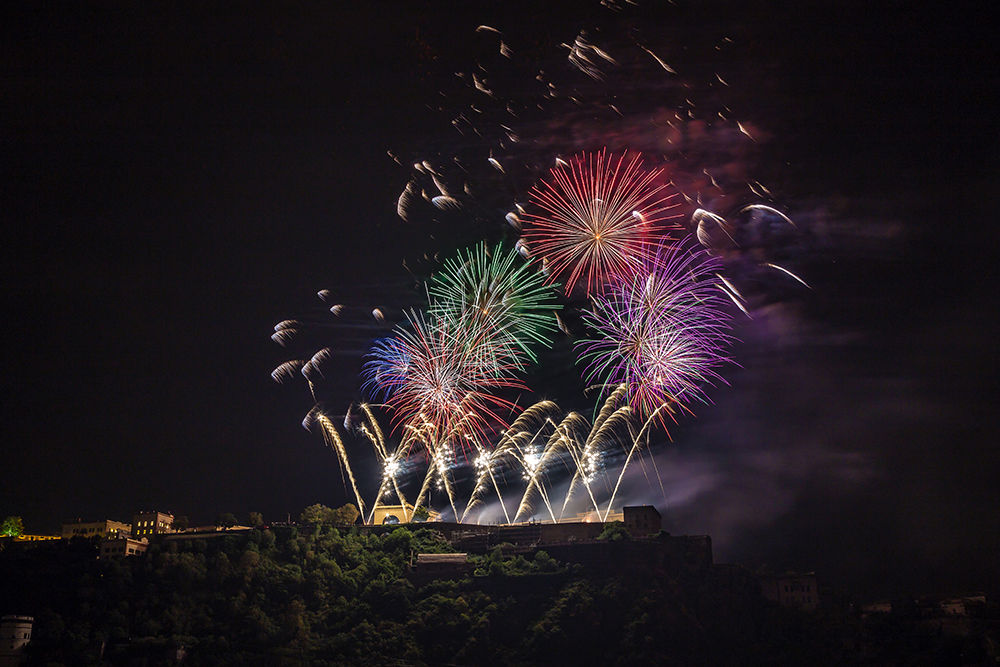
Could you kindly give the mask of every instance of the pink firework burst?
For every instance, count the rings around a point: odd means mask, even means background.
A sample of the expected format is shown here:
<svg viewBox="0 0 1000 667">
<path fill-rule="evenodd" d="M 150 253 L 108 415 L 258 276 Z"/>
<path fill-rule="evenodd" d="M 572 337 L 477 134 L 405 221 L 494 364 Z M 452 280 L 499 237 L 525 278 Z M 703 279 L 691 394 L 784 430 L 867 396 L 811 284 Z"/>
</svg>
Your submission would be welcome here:
<svg viewBox="0 0 1000 667">
<path fill-rule="evenodd" d="M 715 369 L 729 361 L 724 351 L 731 340 L 724 295 L 719 283 L 719 263 L 704 251 L 690 249 L 691 243 L 673 249 L 663 248 L 646 271 L 611 287 L 606 294 L 595 299 L 592 310 L 583 315 L 594 336 L 577 344 L 583 357 L 589 360 L 588 378 L 609 389 L 624 384 L 628 403 L 641 414 L 649 417 L 659 406 L 689 403 L 692 399 L 707 400 L 703 387 L 716 381 L 724 381 Z"/>
<path fill-rule="evenodd" d="M 545 213 L 541 215 L 528 214 L 525 221 L 524 236 L 531 255 L 542 260 L 550 281 L 563 281 L 568 296 L 577 284 L 582 282 L 588 296 L 600 292 L 604 285 L 625 279 L 641 270 L 655 257 L 656 249 L 672 225 L 663 224 L 673 218 L 680 217 L 678 195 L 661 182 L 662 169 L 644 170 L 639 154 L 628 159 L 627 153 L 616 159 L 604 151 L 576 156 L 568 163 L 562 161 L 551 170 L 552 182 L 545 181 L 531 190 L 531 202 Z"/>
</svg>

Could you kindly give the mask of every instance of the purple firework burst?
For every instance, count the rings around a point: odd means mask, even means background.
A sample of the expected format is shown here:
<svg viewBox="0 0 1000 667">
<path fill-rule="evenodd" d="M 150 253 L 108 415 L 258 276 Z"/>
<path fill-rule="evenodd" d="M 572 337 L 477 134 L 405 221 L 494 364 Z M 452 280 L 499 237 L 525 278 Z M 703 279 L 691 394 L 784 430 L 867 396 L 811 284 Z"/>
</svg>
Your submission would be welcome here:
<svg viewBox="0 0 1000 667">
<path fill-rule="evenodd" d="M 728 313 L 725 308 L 725 295 L 720 287 L 719 262 L 703 250 L 697 250 L 688 242 L 675 247 L 661 247 L 655 260 L 633 278 L 609 286 L 604 295 L 594 298 L 592 310 L 584 313 L 584 319 L 595 336 L 577 344 L 582 359 L 588 360 L 587 381 L 598 382 L 608 390 L 624 383 L 629 406 L 648 417 L 664 404 L 687 403 L 694 399 L 706 401 L 703 386 L 723 379 L 715 369 L 729 361 L 724 350 L 731 341 Z"/>
</svg>

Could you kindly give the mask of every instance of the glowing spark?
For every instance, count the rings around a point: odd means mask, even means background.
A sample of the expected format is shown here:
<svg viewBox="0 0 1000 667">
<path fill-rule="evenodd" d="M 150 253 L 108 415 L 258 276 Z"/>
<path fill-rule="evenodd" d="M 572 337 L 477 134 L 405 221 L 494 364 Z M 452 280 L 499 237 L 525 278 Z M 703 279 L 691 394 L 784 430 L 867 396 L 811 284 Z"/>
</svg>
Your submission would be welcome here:
<svg viewBox="0 0 1000 667">
<path fill-rule="evenodd" d="M 738 213 L 742 213 L 746 211 L 761 210 L 778 216 L 794 227 L 796 227 L 795 223 L 782 212 L 769 206 L 761 204 L 754 204 L 744 207 Z"/>
<path fill-rule="evenodd" d="M 641 45 L 639 45 L 641 49 L 653 57 L 662 68 L 669 73 L 676 74 L 676 71 L 672 69 L 669 65 L 649 49 Z"/>
<path fill-rule="evenodd" d="M 275 332 L 271 337 L 272 341 L 284 347 L 294 336 L 298 332 L 293 329 L 283 329 Z"/>
<path fill-rule="evenodd" d="M 271 377 L 280 384 L 284 384 L 285 382 L 294 378 L 296 374 L 300 372 L 305 362 L 304 360 L 293 360 L 281 364 L 271 373 Z"/>
<path fill-rule="evenodd" d="M 453 210 L 462 208 L 460 202 L 455 198 L 448 196 L 435 196 L 431 201 L 434 206 L 440 210 Z"/>
<path fill-rule="evenodd" d="M 765 263 L 762 265 L 772 268 L 776 269 L 788 275 L 806 287 L 811 289 L 807 283 L 802 279 L 790 271 L 780 266 L 770 263 Z"/>
</svg>

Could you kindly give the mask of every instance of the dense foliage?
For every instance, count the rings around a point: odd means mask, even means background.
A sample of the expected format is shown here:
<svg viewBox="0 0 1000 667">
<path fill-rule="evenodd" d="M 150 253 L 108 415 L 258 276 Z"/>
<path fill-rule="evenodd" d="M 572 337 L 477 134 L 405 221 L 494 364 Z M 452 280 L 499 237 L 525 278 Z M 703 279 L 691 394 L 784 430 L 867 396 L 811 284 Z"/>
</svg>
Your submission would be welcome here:
<svg viewBox="0 0 1000 667">
<path fill-rule="evenodd" d="M 24 532 L 23 522 L 20 516 L 7 516 L 0 525 L 0 536 L 15 537 L 21 536 Z"/>
<path fill-rule="evenodd" d="M 311 529 L 275 528 L 196 539 L 169 540 L 139 556 L 98 560 L 96 544 L 83 538 L 26 549 L 8 548 L 0 554 L 0 610 L 36 616 L 28 665 L 170 665 L 182 657 L 184 665 L 530 665 L 895 664 L 857 662 L 858 651 L 843 642 L 844 636 L 858 637 L 857 621 L 846 615 L 838 620 L 786 610 L 761 600 L 752 574 L 740 567 L 717 567 L 701 571 L 598 574 L 554 561 L 544 552 L 505 558 L 500 550 L 472 559 L 470 576 L 457 581 L 434 581 L 418 588 L 406 574 L 414 554 L 450 552 L 450 546 L 433 528 L 400 527 L 381 536 L 321 525 Z"/>
</svg>

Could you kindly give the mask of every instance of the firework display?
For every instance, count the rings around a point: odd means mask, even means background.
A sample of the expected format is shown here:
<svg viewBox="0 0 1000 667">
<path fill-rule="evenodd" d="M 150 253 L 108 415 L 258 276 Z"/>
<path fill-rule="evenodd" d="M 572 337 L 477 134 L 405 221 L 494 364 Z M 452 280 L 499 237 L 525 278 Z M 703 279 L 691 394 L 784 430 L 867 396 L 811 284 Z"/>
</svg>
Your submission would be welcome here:
<svg viewBox="0 0 1000 667">
<path fill-rule="evenodd" d="M 554 311 L 560 308 L 551 290 L 545 287 L 542 276 L 521 260 L 516 249 L 505 251 L 501 247 L 491 248 L 481 245 L 446 261 L 440 271 L 434 275 L 427 289 L 431 301 L 430 313 L 459 330 L 479 331 L 492 347 L 497 349 L 499 356 L 516 360 L 522 357 L 535 360 L 532 344 L 548 345 L 550 336 L 556 329 Z"/>
<path fill-rule="evenodd" d="M 668 193 L 666 185 L 658 182 L 663 170 L 643 170 L 640 156 L 620 156 L 617 160 L 603 151 L 593 154 L 576 156 L 569 163 L 559 162 L 551 171 L 552 183 L 545 181 L 531 190 L 531 201 L 545 213 L 528 215 L 524 233 L 530 252 L 541 259 L 552 279 L 565 277 L 567 295 L 581 282 L 588 295 L 597 292 L 607 283 L 625 279 L 640 271 L 654 256 L 665 231 L 664 220 L 678 216 L 679 195 Z"/>
<path fill-rule="evenodd" d="M 430 253 L 406 266 L 427 300 L 424 309 L 364 306 L 367 348 L 360 386 L 365 397 L 345 415 L 343 430 L 370 444 L 382 472 L 372 503 L 361 500 L 369 484 L 355 476 L 349 448 L 319 394 L 336 346 L 280 364 L 271 375 L 279 384 L 304 376 L 315 405 L 302 425 L 322 431 L 368 521 L 379 505 L 400 504 L 406 521 L 422 507 L 448 508 L 454 521 L 566 520 L 582 507 L 604 519 L 610 514 L 629 466 L 640 460 L 651 488 L 662 485 L 649 449 L 667 438 L 667 424 L 692 413 L 695 402 L 710 402 L 711 387 L 723 384 L 735 316 L 746 318 L 773 297 L 763 291 L 775 277 L 799 290 L 809 286 L 787 266 L 783 250 L 795 242 L 798 226 L 775 206 L 769 189 L 745 177 L 740 157 L 764 136 L 752 123 L 731 120 L 731 111 L 715 97 L 728 81 L 715 73 L 712 91 L 701 108 L 690 100 L 693 83 L 677 84 L 678 71 L 630 31 L 615 56 L 580 33 L 560 58 L 562 79 L 541 68 L 532 80 L 489 75 L 481 63 L 473 72 L 458 72 L 470 96 L 450 122 L 465 139 L 451 158 L 390 155 L 409 173 L 394 208 L 404 224 L 476 225 L 491 240 Z M 593 417 L 532 396 L 531 381 L 550 372 L 554 376 L 569 370 L 590 385 Z M 648 81 L 676 95 L 676 107 L 648 109 L 629 88 L 609 94 L 614 71 Z M 273 341 L 290 348 L 309 327 L 301 318 L 284 320 L 274 328 Z M 326 311 L 344 321 L 354 307 L 329 290 L 318 292 Z M 499 42 L 501 63 L 519 57 L 508 41 Z M 502 33 L 489 25 L 478 27 L 485 41 Z"/>
<path fill-rule="evenodd" d="M 662 247 L 642 272 L 635 273 L 628 279 L 611 285 L 604 295 L 595 298 L 593 308 L 583 315 L 595 337 L 577 343 L 584 357 L 590 360 L 588 378 L 606 387 L 625 386 L 627 400 L 634 409 L 647 416 L 664 404 L 685 403 L 695 398 L 704 399 L 703 385 L 721 379 L 715 369 L 727 361 L 724 351 L 729 341 L 727 321 L 729 316 L 725 309 L 718 263 L 705 252 L 681 246 L 677 248 Z"/>
<path fill-rule="evenodd" d="M 378 341 L 370 354 L 373 359 L 366 364 L 367 387 L 383 395 L 410 428 L 424 434 L 422 439 L 432 451 L 445 442 L 487 437 L 488 420 L 503 421 L 496 409 L 513 407 L 490 392 L 499 388 L 523 386 L 511 373 L 517 368 L 508 355 L 508 345 L 496 343 L 496 337 L 484 327 L 463 326 L 466 322 L 410 313 L 408 327 L 400 327 L 395 337 Z"/>
</svg>

